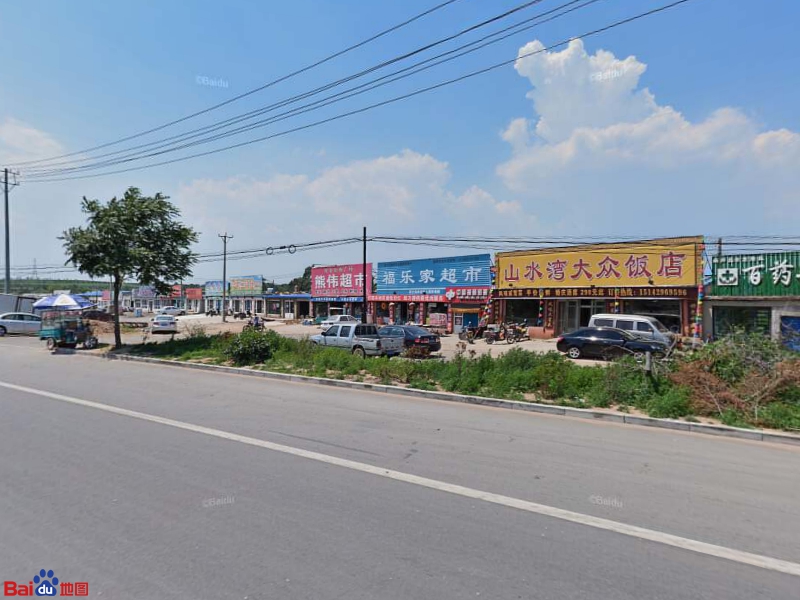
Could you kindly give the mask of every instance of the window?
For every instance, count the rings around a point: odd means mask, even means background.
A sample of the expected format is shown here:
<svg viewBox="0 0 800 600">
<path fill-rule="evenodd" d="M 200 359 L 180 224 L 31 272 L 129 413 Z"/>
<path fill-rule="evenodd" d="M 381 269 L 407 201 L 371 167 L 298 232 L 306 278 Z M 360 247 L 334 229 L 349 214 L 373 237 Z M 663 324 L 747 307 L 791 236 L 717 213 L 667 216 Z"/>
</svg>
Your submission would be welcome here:
<svg viewBox="0 0 800 600">
<path fill-rule="evenodd" d="M 37 316 L 33 315 L 23 315 L 23 320 L 28 321 L 36 322 L 41 321 L 41 318 Z"/>
<path fill-rule="evenodd" d="M 636 325 L 636 330 L 642 332 L 648 332 L 652 333 L 653 329 L 651 325 L 647 323 L 641 322 L 637 322 Z"/>
<path fill-rule="evenodd" d="M 7 314 L 9 315 L 5 315 L 4 320 L 13 321 L 18 321 L 22 320 L 21 315 L 13 314 Z"/>
<path fill-rule="evenodd" d="M 348 338 L 349 338 L 351 330 L 353 329 L 353 326 L 342 326 L 340 330 L 339 337 Z"/>
<path fill-rule="evenodd" d="M 326 336 L 333 337 L 337 336 L 339 328 L 339 325 L 329 327 L 324 334 Z"/>
<path fill-rule="evenodd" d="M 615 326 L 619 329 L 629 331 L 634 329 L 634 323 L 633 321 L 618 319 Z"/>
<path fill-rule="evenodd" d="M 609 330 L 601 330 L 603 331 L 598 331 L 594 334 L 596 338 L 603 339 L 619 340 L 622 339 L 622 335 L 618 332 L 613 331 Z"/>
<path fill-rule="evenodd" d="M 603 319 L 599 318 L 594 320 L 594 325 L 599 327 L 600 326 L 610 327 L 613 326 L 613 320 L 611 319 Z"/>
</svg>

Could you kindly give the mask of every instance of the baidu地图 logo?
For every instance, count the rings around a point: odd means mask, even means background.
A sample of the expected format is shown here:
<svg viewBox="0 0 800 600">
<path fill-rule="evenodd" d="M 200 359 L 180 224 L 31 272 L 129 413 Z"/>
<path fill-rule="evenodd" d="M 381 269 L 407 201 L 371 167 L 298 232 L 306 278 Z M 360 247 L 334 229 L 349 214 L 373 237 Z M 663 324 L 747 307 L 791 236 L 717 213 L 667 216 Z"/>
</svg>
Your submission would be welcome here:
<svg viewBox="0 0 800 600">
<path fill-rule="evenodd" d="M 4 597 L 58 596 L 70 597 L 74 596 L 82 597 L 89 596 L 88 582 L 61 582 L 52 569 L 40 569 L 27 584 L 10 581 L 3 581 L 3 593 Z"/>
</svg>

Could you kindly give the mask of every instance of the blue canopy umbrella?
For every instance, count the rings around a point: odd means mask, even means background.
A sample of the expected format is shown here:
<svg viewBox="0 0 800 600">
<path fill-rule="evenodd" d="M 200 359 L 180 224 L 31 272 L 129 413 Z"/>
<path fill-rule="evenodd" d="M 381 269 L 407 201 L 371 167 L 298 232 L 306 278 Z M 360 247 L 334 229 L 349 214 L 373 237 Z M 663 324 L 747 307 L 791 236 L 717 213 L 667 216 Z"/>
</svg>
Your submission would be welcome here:
<svg viewBox="0 0 800 600">
<path fill-rule="evenodd" d="M 40 299 L 33 304 L 33 308 L 41 310 L 49 309 L 62 310 L 78 310 L 92 306 L 95 304 L 80 295 L 64 294 L 56 294 Z"/>
</svg>

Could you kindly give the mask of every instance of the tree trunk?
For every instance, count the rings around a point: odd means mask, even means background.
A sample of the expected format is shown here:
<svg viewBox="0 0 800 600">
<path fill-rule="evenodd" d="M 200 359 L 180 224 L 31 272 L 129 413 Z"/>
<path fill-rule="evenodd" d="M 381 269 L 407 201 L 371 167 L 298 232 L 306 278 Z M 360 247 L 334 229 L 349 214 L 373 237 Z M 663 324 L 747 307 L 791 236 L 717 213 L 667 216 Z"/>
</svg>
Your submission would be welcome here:
<svg viewBox="0 0 800 600">
<path fill-rule="evenodd" d="M 114 317 L 114 325 L 115 349 L 120 349 L 122 346 L 120 322 L 120 315 L 119 298 L 121 283 L 119 276 L 115 274 L 113 284 L 113 295 Z"/>
</svg>

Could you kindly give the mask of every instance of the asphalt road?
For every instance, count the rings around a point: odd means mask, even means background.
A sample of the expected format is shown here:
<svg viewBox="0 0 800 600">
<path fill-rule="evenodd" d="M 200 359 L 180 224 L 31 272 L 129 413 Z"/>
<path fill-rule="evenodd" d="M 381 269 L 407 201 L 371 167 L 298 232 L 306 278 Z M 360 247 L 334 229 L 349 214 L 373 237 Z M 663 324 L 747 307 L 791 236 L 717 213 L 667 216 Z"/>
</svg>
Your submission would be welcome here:
<svg viewBox="0 0 800 600">
<path fill-rule="evenodd" d="M 62 582 L 89 582 L 89 597 L 151 599 L 444 599 L 459 598 L 614 599 L 797 599 L 800 578 L 800 448 L 346 390 L 104 360 L 72 354 L 48 355 L 34 339 L 0 339 L 0 578 L 26 584 L 40 568 L 53 569 Z"/>
</svg>

